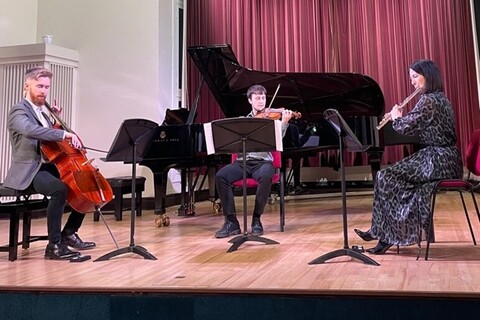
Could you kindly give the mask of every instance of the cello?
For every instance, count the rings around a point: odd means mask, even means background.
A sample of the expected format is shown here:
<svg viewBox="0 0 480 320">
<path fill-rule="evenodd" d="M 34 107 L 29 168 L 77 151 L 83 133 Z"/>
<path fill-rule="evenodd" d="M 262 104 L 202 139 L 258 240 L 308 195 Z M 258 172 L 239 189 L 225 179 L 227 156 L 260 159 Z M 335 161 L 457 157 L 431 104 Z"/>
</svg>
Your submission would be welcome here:
<svg viewBox="0 0 480 320">
<path fill-rule="evenodd" d="M 60 180 L 66 184 L 68 188 L 67 201 L 71 208 L 83 214 L 94 212 L 113 199 L 113 192 L 109 183 L 100 173 L 98 169 L 91 164 L 94 159 L 87 159 L 85 148 L 80 149 L 74 148 L 68 140 L 61 141 L 42 141 L 40 148 L 43 154 L 49 162 L 55 165 L 60 175 Z M 70 133 L 74 133 L 60 118 L 48 103 L 44 102 L 46 107 L 55 121 L 54 128 L 62 129 Z"/>
</svg>

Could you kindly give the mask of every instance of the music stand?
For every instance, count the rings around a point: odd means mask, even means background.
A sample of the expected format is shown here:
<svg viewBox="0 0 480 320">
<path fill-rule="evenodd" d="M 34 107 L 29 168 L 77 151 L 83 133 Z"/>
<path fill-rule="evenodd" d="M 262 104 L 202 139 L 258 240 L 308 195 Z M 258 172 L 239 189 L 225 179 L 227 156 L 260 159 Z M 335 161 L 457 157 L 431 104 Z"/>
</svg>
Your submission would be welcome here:
<svg viewBox="0 0 480 320">
<path fill-rule="evenodd" d="M 374 260 L 358 251 L 349 248 L 348 242 L 347 223 L 346 198 L 346 192 L 345 169 L 343 156 L 345 151 L 353 152 L 364 151 L 370 146 L 363 146 L 338 112 L 336 109 L 329 109 L 324 112 L 324 117 L 331 125 L 337 133 L 339 138 L 339 146 L 341 178 L 342 203 L 343 215 L 343 223 L 344 245 L 343 249 L 336 250 L 325 254 L 309 262 L 309 264 L 320 264 L 325 262 L 330 259 L 342 256 L 349 256 L 357 259 L 367 264 L 378 266 L 380 265 Z"/>
<path fill-rule="evenodd" d="M 244 234 L 228 241 L 233 244 L 227 252 L 232 252 L 238 249 L 240 245 L 248 241 L 255 241 L 267 244 L 279 244 L 278 242 L 264 237 L 249 235 L 247 231 L 248 226 L 247 221 L 246 162 L 246 152 L 264 152 L 277 150 L 282 151 L 281 138 L 281 126 L 280 122 L 268 119 L 250 118 L 228 118 L 211 122 L 204 125 L 204 130 L 207 143 L 207 153 L 241 153 L 243 157 L 243 204 Z"/>
<path fill-rule="evenodd" d="M 140 255 L 146 259 L 153 260 L 157 260 L 157 258 L 151 254 L 143 247 L 135 245 L 134 237 L 136 210 L 136 203 L 135 199 L 136 189 L 136 164 L 143 159 L 144 154 L 148 148 L 153 136 L 158 125 L 153 121 L 142 119 L 127 119 L 122 124 L 118 131 L 113 143 L 106 157 L 106 161 L 122 161 L 126 163 L 132 163 L 131 212 L 131 221 L 130 244 L 128 247 L 117 249 L 100 257 L 93 261 L 104 261 L 119 255 L 131 252 Z"/>
</svg>

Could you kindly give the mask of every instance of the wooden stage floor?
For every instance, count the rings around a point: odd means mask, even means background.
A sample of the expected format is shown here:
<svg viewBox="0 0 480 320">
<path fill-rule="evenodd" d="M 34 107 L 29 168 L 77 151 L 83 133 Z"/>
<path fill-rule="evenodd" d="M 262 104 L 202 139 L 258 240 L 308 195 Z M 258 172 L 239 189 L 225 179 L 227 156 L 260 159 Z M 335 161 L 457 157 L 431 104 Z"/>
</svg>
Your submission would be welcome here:
<svg viewBox="0 0 480 320">
<path fill-rule="evenodd" d="M 210 202 L 196 203 L 196 216 L 186 218 L 174 216 L 175 207 L 167 208 L 171 223 L 169 227 L 156 228 L 152 211 L 144 211 L 143 216 L 136 219 L 135 244 L 144 247 L 159 260 L 147 260 L 133 253 L 124 254 L 107 261 L 97 262 L 92 261 L 117 248 L 102 221 L 93 222 L 93 216 L 87 216 L 79 234 L 85 240 L 97 242 L 97 247 L 84 253 L 92 255 L 92 260 L 79 263 L 44 260 L 43 255 L 46 243 L 42 241 L 33 243 L 28 250 L 19 249 L 18 261 L 10 262 L 5 251 L 0 254 L 0 291 L 119 293 L 190 293 L 209 294 L 248 293 L 294 295 L 323 295 L 413 297 L 435 297 L 480 298 L 480 247 L 472 243 L 458 194 L 449 193 L 438 196 L 435 222 L 437 242 L 431 245 L 430 260 L 416 260 L 418 247 L 401 247 L 399 255 L 393 247 L 383 256 L 368 255 L 380 264 L 380 266 L 367 265 L 350 257 L 339 257 L 318 265 L 308 265 L 310 261 L 326 253 L 343 248 L 341 197 L 331 197 L 290 200 L 286 202 L 286 232 L 279 232 L 278 202 L 268 206 L 262 220 L 265 230 L 265 237 L 278 241 L 278 245 L 267 245 L 255 242 L 246 242 L 236 252 L 226 253 L 230 246 L 227 239 L 215 239 L 214 234 L 224 220 L 220 215 L 212 213 Z M 349 244 L 370 247 L 375 243 L 365 243 L 354 234 L 353 228 L 368 229 L 370 221 L 372 195 L 349 196 L 347 200 Z M 130 212 L 124 212 L 124 220 L 118 223 L 111 214 L 104 216 L 121 249 L 130 245 Z M 45 218 L 33 221 L 32 234 L 44 234 L 46 229 Z M 468 204 L 476 237 L 480 238 L 479 223 L 470 200 Z M 2 230 L 8 230 L 7 220 L 0 222 Z M 0 238 L 2 244 L 7 242 L 7 231 Z M 241 213 L 242 203 L 240 197 L 236 206 Z M 254 198 L 249 197 L 249 211 Z"/>
</svg>

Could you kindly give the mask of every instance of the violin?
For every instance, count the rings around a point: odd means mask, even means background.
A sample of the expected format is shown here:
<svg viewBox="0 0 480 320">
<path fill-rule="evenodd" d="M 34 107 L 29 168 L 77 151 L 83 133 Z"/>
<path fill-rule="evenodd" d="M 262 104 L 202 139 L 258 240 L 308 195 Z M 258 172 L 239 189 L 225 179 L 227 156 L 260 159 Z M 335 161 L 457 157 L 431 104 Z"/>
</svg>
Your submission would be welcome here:
<svg viewBox="0 0 480 320">
<path fill-rule="evenodd" d="M 280 120 L 282 117 L 282 112 L 286 109 L 284 108 L 267 108 L 260 112 L 255 115 L 255 118 L 264 118 L 274 120 Z M 300 112 L 293 112 L 292 110 L 292 118 L 294 119 L 298 119 L 302 116 Z"/>
</svg>

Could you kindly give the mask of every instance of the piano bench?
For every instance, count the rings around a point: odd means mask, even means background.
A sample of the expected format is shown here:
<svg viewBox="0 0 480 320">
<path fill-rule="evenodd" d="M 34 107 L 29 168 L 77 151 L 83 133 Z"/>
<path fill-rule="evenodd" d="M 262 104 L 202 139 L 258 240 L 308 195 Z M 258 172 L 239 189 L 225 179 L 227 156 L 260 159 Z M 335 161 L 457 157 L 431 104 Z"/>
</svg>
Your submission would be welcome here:
<svg viewBox="0 0 480 320">
<path fill-rule="evenodd" d="M 107 178 L 107 182 L 108 181 L 113 191 L 114 197 L 114 211 L 108 211 L 102 212 L 102 214 L 111 213 L 115 214 L 116 221 L 122 221 L 122 211 L 132 209 L 129 207 L 123 208 L 123 194 L 131 194 L 132 188 L 132 176 L 121 176 L 117 177 Z M 142 212 L 142 192 L 144 191 L 146 178 L 142 176 L 136 177 L 135 191 L 136 195 L 135 198 L 136 216 L 141 216 Z M 99 221 L 99 213 L 95 211 L 94 216 L 94 221 Z"/>
<path fill-rule="evenodd" d="M 0 183 L 0 197 L 16 197 L 16 200 L 11 202 L 0 202 L 0 215 L 8 217 L 10 221 L 9 226 L 9 239 L 8 244 L 0 247 L 0 252 L 8 252 L 9 261 L 16 261 L 18 254 L 18 246 L 22 245 L 23 250 L 29 248 L 30 243 L 39 240 L 48 240 L 48 236 L 31 236 L 31 227 L 32 211 L 46 210 L 49 201 L 45 199 L 29 199 L 30 193 L 26 192 L 22 192 L 5 188 Z M 22 240 L 20 243 L 18 240 L 20 220 L 20 216 L 22 216 L 23 226 Z"/>
</svg>

